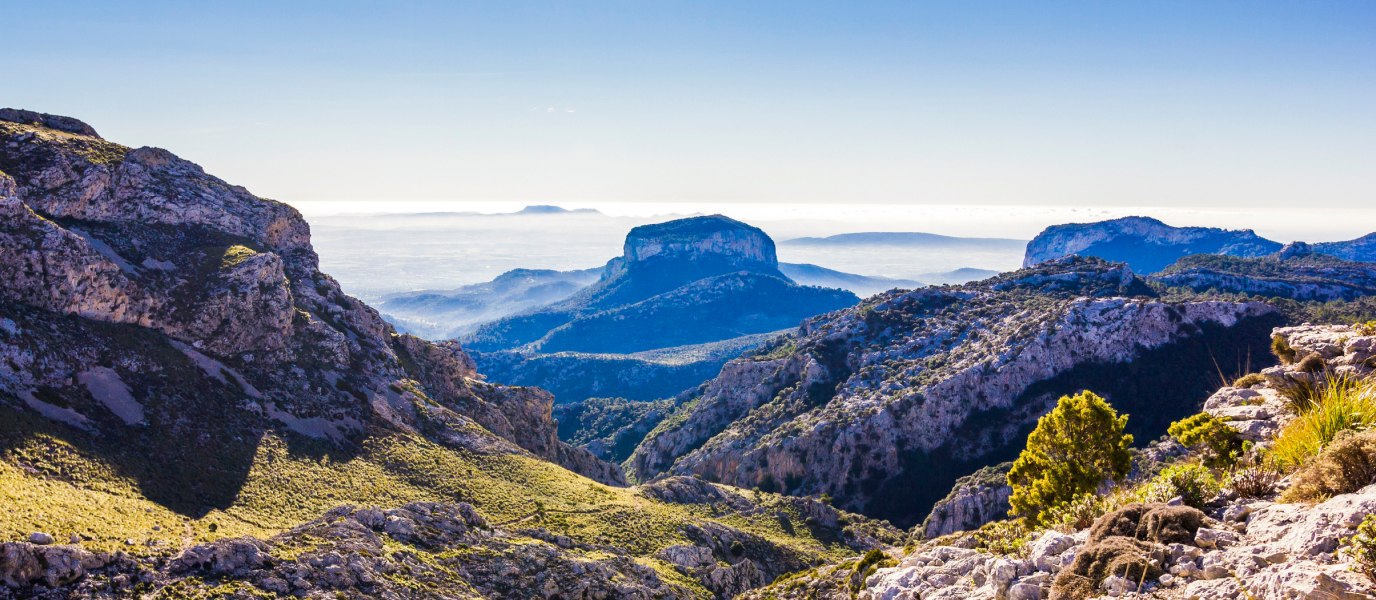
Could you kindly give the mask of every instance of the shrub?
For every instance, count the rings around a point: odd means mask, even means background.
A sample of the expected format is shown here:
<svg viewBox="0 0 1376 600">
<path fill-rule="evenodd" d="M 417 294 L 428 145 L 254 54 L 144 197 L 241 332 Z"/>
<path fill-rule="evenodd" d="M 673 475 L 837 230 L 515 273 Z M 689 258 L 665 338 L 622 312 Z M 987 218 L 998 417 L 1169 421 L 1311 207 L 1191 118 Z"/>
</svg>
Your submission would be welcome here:
<svg viewBox="0 0 1376 600">
<path fill-rule="evenodd" d="M 1294 362 L 1297 352 L 1294 348 L 1289 345 L 1287 340 L 1283 336 L 1277 335 L 1272 338 L 1271 350 L 1283 364 L 1288 365 Z"/>
<path fill-rule="evenodd" d="M 1332 379 L 1319 390 L 1309 410 L 1302 413 L 1283 428 L 1275 440 L 1274 455 L 1281 466 L 1288 469 L 1303 466 L 1310 457 L 1316 456 L 1342 432 L 1348 430 L 1362 431 L 1376 425 L 1376 381 L 1369 380 L 1359 384 Z"/>
<path fill-rule="evenodd" d="M 1029 526 L 1035 526 L 1049 515 L 1047 511 L 1095 490 L 1106 480 L 1120 480 L 1127 474 L 1132 459 L 1129 450 L 1133 437 L 1123 433 L 1128 417 L 1118 415 L 1106 401 L 1089 391 L 1085 391 L 1078 395 L 1061 397 L 1052 412 L 1041 417 L 1035 430 L 1029 435 L 1027 445 L 1008 474 L 1009 485 L 1013 488 L 1010 515 L 1027 517 Z"/>
<path fill-rule="evenodd" d="M 1372 321 L 1369 321 L 1359 324 L 1353 326 L 1361 336 L 1376 336 L 1376 320 Z"/>
<path fill-rule="evenodd" d="M 1350 430 L 1339 433 L 1329 447 L 1293 475 L 1293 484 L 1282 497 L 1283 502 L 1319 502 L 1336 495 L 1354 492 L 1376 481 L 1376 430 L 1370 430 L 1357 434 Z"/>
<path fill-rule="evenodd" d="M 1209 413 L 1200 413 L 1171 424 L 1168 429 L 1168 433 L 1185 447 L 1201 446 L 1205 449 L 1204 456 L 1205 464 L 1214 467 L 1222 467 L 1234 464 L 1242 449 L 1242 444 L 1237 431 Z"/>
<path fill-rule="evenodd" d="M 987 523 L 975 532 L 977 543 L 976 548 L 995 554 L 1010 556 L 1018 558 L 1025 557 L 1026 553 L 1027 536 L 1029 532 L 1023 519 L 1013 519 Z"/>
<path fill-rule="evenodd" d="M 1249 388 L 1255 385 L 1266 382 L 1266 377 L 1258 373 L 1252 373 L 1243 376 L 1237 379 L 1232 383 L 1232 387 L 1239 388 Z"/>
<path fill-rule="evenodd" d="M 1235 470 L 1228 478 L 1227 486 L 1244 498 L 1259 498 L 1268 496 L 1275 492 L 1275 486 L 1281 474 L 1274 469 L 1266 466 L 1253 466 Z"/>
<path fill-rule="evenodd" d="M 1046 521 L 1051 527 L 1065 533 L 1071 533 L 1088 528 L 1099 517 L 1107 513 L 1104 501 L 1097 494 L 1091 493 L 1078 495 L 1071 501 L 1052 509 Z"/>
<path fill-rule="evenodd" d="M 738 557 L 742 556 L 745 552 L 745 548 L 743 544 L 739 541 L 733 541 L 730 546 L 730 550 L 732 555 Z"/>
<path fill-rule="evenodd" d="M 1371 581 L 1376 582 L 1376 515 L 1368 515 L 1359 526 L 1355 535 L 1343 541 L 1350 545 L 1343 549 L 1343 553 L 1352 557 L 1353 561 L 1351 569 L 1364 575 Z"/>
<path fill-rule="evenodd" d="M 857 592 L 864 587 L 865 579 L 880 567 L 891 566 L 897 563 L 888 557 L 884 552 L 878 549 L 872 549 L 855 565 L 852 571 L 850 584 L 852 593 Z"/>
<path fill-rule="evenodd" d="M 1142 494 L 1143 502 L 1164 502 L 1179 496 L 1186 505 L 1198 508 L 1221 491 L 1221 485 L 1203 465 L 1186 463 L 1165 468 L 1152 482 L 1143 487 Z"/>
</svg>

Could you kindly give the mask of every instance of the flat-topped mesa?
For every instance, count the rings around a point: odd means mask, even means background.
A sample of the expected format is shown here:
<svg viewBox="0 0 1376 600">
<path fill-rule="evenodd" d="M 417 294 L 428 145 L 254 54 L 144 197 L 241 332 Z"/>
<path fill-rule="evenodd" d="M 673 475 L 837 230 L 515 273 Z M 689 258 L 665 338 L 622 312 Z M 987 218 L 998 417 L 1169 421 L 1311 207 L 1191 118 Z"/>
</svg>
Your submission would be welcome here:
<svg viewBox="0 0 1376 600">
<path fill-rule="evenodd" d="M 629 232 L 625 242 L 623 259 L 629 266 L 666 261 L 682 260 L 694 262 L 712 262 L 745 270 L 756 271 L 779 275 L 774 241 L 760 229 L 721 215 L 711 215 L 636 227 Z"/>
<path fill-rule="evenodd" d="M 1251 230 L 1233 230 L 1199 227 L 1173 227 L 1158 220 L 1146 217 L 1126 217 L 1102 222 L 1065 224 L 1048 227 L 1028 243 L 1023 267 L 1031 267 L 1047 260 L 1073 254 L 1101 257 L 1111 261 L 1128 262 L 1137 273 L 1155 273 L 1182 256 L 1193 254 L 1218 254 L 1245 257 L 1264 256 L 1280 250 L 1281 244 L 1258 236 Z"/>
</svg>

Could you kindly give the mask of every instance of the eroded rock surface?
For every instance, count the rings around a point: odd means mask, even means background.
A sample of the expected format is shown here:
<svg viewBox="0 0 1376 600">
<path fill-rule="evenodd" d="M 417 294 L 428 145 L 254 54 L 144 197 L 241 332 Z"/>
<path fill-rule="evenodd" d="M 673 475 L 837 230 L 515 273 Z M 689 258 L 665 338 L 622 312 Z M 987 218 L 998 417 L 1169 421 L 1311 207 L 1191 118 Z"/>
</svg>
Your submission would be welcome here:
<svg viewBox="0 0 1376 600">
<path fill-rule="evenodd" d="M 274 426 L 345 445 L 374 425 L 420 432 L 443 443 L 485 452 L 526 453 L 575 468 L 606 483 L 625 485 L 619 468 L 557 441 L 549 394 L 534 388 L 511 388 L 479 381 L 472 359 L 455 343 L 437 345 L 395 333 L 372 308 L 344 294 L 333 279 L 319 271 L 306 223 L 295 209 L 225 182 L 161 148 L 129 148 L 101 139 L 77 120 L 11 110 L 0 115 L 0 278 L 7 282 L 0 290 L 0 358 L 0 410 L 32 411 L 63 424 L 119 439 L 136 426 L 146 450 L 187 471 L 182 500 L 193 506 L 221 504 L 209 490 L 238 475 L 223 463 L 244 463 L 234 450 Z M 197 423 L 218 423 L 217 427 L 191 432 Z"/>
<path fill-rule="evenodd" d="M 925 486 L 949 486 L 949 482 L 923 475 L 952 460 L 972 465 L 1015 442 L 1056 400 L 1055 388 L 1032 387 L 1084 365 L 1129 364 L 1149 351 L 1203 335 L 1205 326 L 1218 332 L 1276 312 L 1260 302 L 1159 302 L 1127 266 L 1072 256 L 971 285 L 881 294 L 854 308 L 805 321 L 795 336 L 779 340 L 748 357 L 730 362 L 670 426 L 663 425 L 644 440 L 631 460 L 637 478 L 644 482 L 662 474 L 693 474 L 728 484 L 803 495 L 828 493 L 852 511 L 874 510 L 873 500 Z M 1197 411 L 1197 400 L 1181 398 L 1174 419 Z M 928 513 L 903 515 L 916 522 Z M 1166 408 L 1159 396 L 1150 409 Z"/>
</svg>

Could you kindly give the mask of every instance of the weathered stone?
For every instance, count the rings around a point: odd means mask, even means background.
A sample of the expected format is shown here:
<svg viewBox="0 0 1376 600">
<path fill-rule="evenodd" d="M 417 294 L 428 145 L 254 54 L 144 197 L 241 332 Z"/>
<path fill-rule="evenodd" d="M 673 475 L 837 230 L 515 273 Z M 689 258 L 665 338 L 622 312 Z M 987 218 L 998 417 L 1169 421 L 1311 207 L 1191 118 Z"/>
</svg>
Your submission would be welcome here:
<svg viewBox="0 0 1376 600">
<path fill-rule="evenodd" d="M 1197 545 L 1203 548 L 1224 548 L 1236 544 L 1238 540 L 1237 534 L 1233 532 L 1219 529 L 1201 528 L 1196 533 L 1194 540 Z"/>
</svg>

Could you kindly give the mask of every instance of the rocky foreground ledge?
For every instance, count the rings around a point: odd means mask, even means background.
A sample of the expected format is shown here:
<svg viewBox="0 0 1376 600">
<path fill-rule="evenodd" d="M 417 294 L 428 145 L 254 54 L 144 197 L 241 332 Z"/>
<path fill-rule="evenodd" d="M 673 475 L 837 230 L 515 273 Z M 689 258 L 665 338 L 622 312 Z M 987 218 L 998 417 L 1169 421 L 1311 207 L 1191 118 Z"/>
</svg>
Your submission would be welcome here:
<svg viewBox="0 0 1376 600">
<path fill-rule="evenodd" d="M 1339 551 L 1366 516 L 1376 514 L 1376 482 L 1353 493 L 1338 495 L 1318 504 L 1282 503 L 1278 499 L 1290 481 L 1280 480 L 1274 493 L 1258 498 L 1243 498 L 1228 489 L 1201 509 L 1161 504 L 1132 504 L 1097 519 L 1089 529 L 1072 533 L 1051 530 L 1039 532 L 1027 540 L 1025 558 L 1011 557 L 973 548 L 976 538 L 961 534 L 934 539 L 915 547 L 893 548 L 802 573 L 741 596 L 748 599 L 869 600 L 1077 600 L 1100 597 L 1188 600 L 1350 600 L 1375 598 L 1373 582 L 1352 569 L 1351 557 Z M 1271 446 L 1280 430 L 1295 416 L 1277 385 L 1334 377 L 1366 378 L 1376 371 L 1376 338 L 1360 327 L 1305 325 L 1273 330 L 1296 354 L 1291 364 L 1268 368 L 1252 387 L 1223 387 L 1205 402 L 1204 411 L 1227 423 L 1256 448 Z M 1007 509 L 1006 499 L 996 498 L 978 506 L 986 512 Z M 1002 491 L 987 485 L 983 488 L 992 499 Z"/>
</svg>

